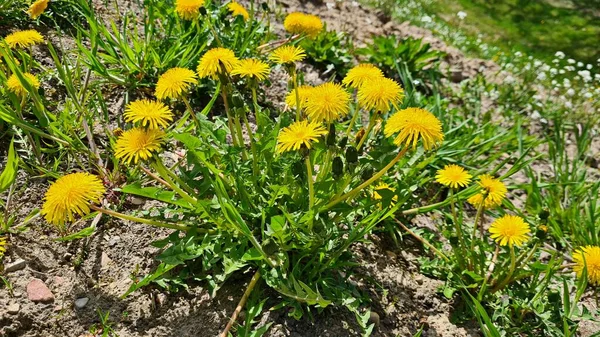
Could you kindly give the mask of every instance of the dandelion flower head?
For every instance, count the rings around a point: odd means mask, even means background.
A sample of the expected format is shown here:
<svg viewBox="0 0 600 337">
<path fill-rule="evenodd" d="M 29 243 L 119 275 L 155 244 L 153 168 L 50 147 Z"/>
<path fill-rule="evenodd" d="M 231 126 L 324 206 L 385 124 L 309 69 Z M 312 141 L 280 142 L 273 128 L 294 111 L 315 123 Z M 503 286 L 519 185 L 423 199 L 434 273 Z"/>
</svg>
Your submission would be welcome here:
<svg viewBox="0 0 600 337">
<path fill-rule="evenodd" d="M 346 86 L 357 89 L 366 81 L 384 77 L 383 72 L 378 68 L 371 64 L 365 63 L 356 66 L 349 70 L 347 74 L 341 82 Z"/>
<path fill-rule="evenodd" d="M 164 137 L 164 132 L 159 129 L 146 129 L 139 127 L 124 132 L 117 140 L 115 146 L 115 154 L 116 158 L 120 159 L 122 158 L 127 164 L 131 164 L 132 161 L 137 164 L 141 160 L 146 160 L 152 157 L 154 153 L 160 150 L 161 144 Z"/>
<path fill-rule="evenodd" d="M 303 85 L 298 87 L 298 95 L 300 103 L 300 109 L 304 108 L 309 97 L 314 87 L 307 85 Z M 297 107 L 296 100 L 296 91 L 292 89 L 287 95 L 285 99 L 286 104 L 288 107 L 295 108 Z"/>
<path fill-rule="evenodd" d="M 259 60 L 255 59 L 243 59 L 236 64 L 231 72 L 232 75 L 238 75 L 245 78 L 251 79 L 255 79 L 259 81 L 262 81 L 268 78 L 269 73 L 270 69 L 268 64 Z"/>
<path fill-rule="evenodd" d="M 306 111 L 310 119 L 316 121 L 324 121 L 331 122 L 347 114 L 349 110 L 350 94 L 339 84 L 330 82 L 326 82 L 314 88 L 307 97 L 306 106 Z"/>
<path fill-rule="evenodd" d="M 7 81 L 7 86 L 10 91 L 19 96 L 23 96 L 27 94 L 28 91 L 19 79 L 16 74 L 12 74 Z M 36 76 L 30 73 L 23 73 L 23 77 L 28 83 L 31 86 L 36 90 L 40 87 L 40 83 Z"/>
<path fill-rule="evenodd" d="M 323 24 L 320 18 L 317 16 L 309 14 L 305 14 L 300 12 L 293 12 L 286 17 L 284 21 L 284 26 L 285 30 L 292 34 L 305 34 L 311 38 L 315 38 L 323 29 Z"/>
<path fill-rule="evenodd" d="M 448 164 L 444 168 L 437 171 L 436 181 L 441 184 L 455 189 L 459 187 L 463 187 L 467 186 L 470 182 L 472 177 L 465 169 L 457 165 L 453 164 Z"/>
<path fill-rule="evenodd" d="M 161 102 L 144 99 L 131 102 L 127 106 L 124 115 L 126 122 L 138 123 L 142 126 L 152 129 L 156 129 L 160 127 L 166 128 L 173 119 L 173 114 L 167 106 Z"/>
<path fill-rule="evenodd" d="M 396 189 L 388 184 L 383 182 L 380 182 L 379 184 L 374 187 L 372 198 L 376 200 L 381 200 L 383 197 L 377 191 L 388 190 L 395 193 Z M 393 202 L 396 202 L 398 200 L 398 196 L 394 195 L 392 199 Z"/>
<path fill-rule="evenodd" d="M 600 285 L 600 246 L 595 246 L 590 245 L 579 248 L 574 254 L 573 257 L 573 261 L 576 263 L 574 267 L 574 271 L 576 272 L 578 277 L 582 276 L 584 269 L 588 268 L 587 269 L 587 275 L 589 283 L 596 286 Z"/>
<path fill-rule="evenodd" d="M 523 245 L 529 238 L 530 229 L 528 224 L 519 216 L 505 215 L 502 217 L 495 220 L 489 228 L 489 232 L 491 233 L 490 237 L 496 241 L 499 245 L 503 246 L 507 245 L 512 246 L 514 245 L 519 246 Z"/>
<path fill-rule="evenodd" d="M 210 77 L 214 79 L 218 79 L 218 74 L 222 71 L 229 73 L 236 67 L 239 61 L 232 50 L 219 47 L 211 49 L 204 54 L 201 59 L 197 68 L 197 71 L 200 78 Z"/>
<path fill-rule="evenodd" d="M 278 64 L 288 64 L 298 62 L 303 60 L 307 56 L 303 48 L 291 45 L 286 45 L 278 48 L 273 51 L 270 56 L 271 60 Z"/>
<path fill-rule="evenodd" d="M 394 138 L 394 144 L 399 145 L 411 146 L 415 148 L 419 139 L 421 139 L 425 150 L 428 150 L 436 146 L 443 141 L 444 135 L 443 135 L 441 122 L 429 111 L 419 108 L 408 108 L 397 112 L 389 118 L 384 129 L 385 136 L 389 137 L 397 133 L 399 134 Z"/>
<path fill-rule="evenodd" d="M 303 146 L 310 150 L 312 142 L 317 142 L 320 136 L 327 134 L 327 130 L 319 123 L 315 122 L 310 122 L 306 120 L 302 120 L 292 124 L 281 131 L 278 137 L 277 152 L 281 153 L 292 150 L 295 151 L 299 150 Z"/>
<path fill-rule="evenodd" d="M 176 0 L 175 4 L 177 13 L 182 19 L 187 20 L 192 20 L 198 17 L 199 13 L 199 9 L 204 6 L 205 0 Z"/>
<path fill-rule="evenodd" d="M 245 19 L 243 20 L 248 20 L 249 18 L 249 14 L 245 7 L 235 1 L 231 1 L 227 6 L 228 10 L 230 11 L 233 16 L 241 16 Z"/>
<path fill-rule="evenodd" d="M 369 110 L 374 109 L 381 112 L 388 112 L 392 106 L 397 108 L 397 104 L 404 98 L 404 91 L 396 81 L 383 77 L 379 77 L 377 78 L 365 80 L 358 90 L 357 95 L 359 105 Z"/>
<path fill-rule="evenodd" d="M 66 175 L 58 179 L 51 185 L 45 195 L 41 213 L 49 223 L 60 226 L 64 225 L 66 221 L 74 222 L 74 215 L 84 216 L 90 212 L 90 204 L 100 202 L 105 190 L 103 183 L 97 176 L 87 173 L 79 172 Z"/>
<path fill-rule="evenodd" d="M 479 177 L 478 184 L 482 191 L 468 199 L 469 203 L 476 207 L 480 206 L 483 201 L 484 208 L 492 208 L 500 205 L 505 197 L 507 192 L 506 186 L 499 180 L 494 178 L 491 175 L 485 174 Z"/>
<path fill-rule="evenodd" d="M 27 12 L 31 19 L 36 19 L 44 12 L 48 5 L 49 0 L 37 0 L 30 6 Z"/>
<path fill-rule="evenodd" d="M 184 68 L 175 67 L 168 70 L 160 76 L 157 82 L 155 92 L 155 96 L 160 100 L 168 98 L 177 98 L 189 90 L 191 86 L 197 84 L 196 74 L 191 70 Z"/>
<path fill-rule="evenodd" d="M 35 30 L 25 30 L 23 31 L 17 31 L 6 36 L 4 40 L 10 48 L 24 48 L 29 47 L 44 41 L 43 37 L 40 33 Z"/>
</svg>

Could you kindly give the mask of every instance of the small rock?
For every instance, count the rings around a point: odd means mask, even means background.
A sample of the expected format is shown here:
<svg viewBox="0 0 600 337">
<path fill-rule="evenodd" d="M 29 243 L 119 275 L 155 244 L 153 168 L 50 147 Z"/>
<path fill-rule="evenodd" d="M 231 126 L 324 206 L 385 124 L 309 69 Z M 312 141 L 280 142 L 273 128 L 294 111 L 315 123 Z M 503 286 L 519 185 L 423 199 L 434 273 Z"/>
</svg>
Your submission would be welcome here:
<svg viewBox="0 0 600 337">
<path fill-rule="evenodd" d="M 17 314 L 20 310 L 20 305 L 17 303 L 11 303 L 13 304 L 8 305 L 7 309 L 7 313 L 10 314 Z"/>
<path fill-rule="evenodd" d="M 378 313 L 372 311 L 370 312 L 369 323 L 374 323 L 375 328 L 378 328 L 380 324 L 380 317 Z"/>
<path fill-rule="evenodd" d="M 131 196 L 130 201 L 133 205 L 139 206 L 145 204 L 145 200 L 141 198 L 136 197 L 132 197 Z"/>
<path fill-rule="evenodd" d="M 110 263 L 112 263 L 112 261 L 105 252 L 102 252 L 100 262 L 102 268 L 107 268 Z"/>
<path fill-rule="evenodd" d="M 89 301 L 89 298 L 85 297 L 81 298 L 79 298 L 75 300 L 74 304 L 76 308 L 81 309 L 85 307 Z"/>
<path fill-rule="evenodd" d="M 113 237 L 109 240 L 108 245 L 111 247 L 115 246 L 117 243 L 121 241 L 121 238 L 119 236 L 115 236 Z"/>
<path fill-rule="evenodd" d="M 6 273 L 17 271 L 25 268 L 26 264 L 26 261 L 22 259 L 17 259 L 17 260 L 5 266 L 5 272 L 8 272 Z"/>
<path fill-rule="evenodd" d="M 59 276 L 55 276 L 53 280 L 53 286 L 60 287 L 65 284 L 65 279 L 63 277 Z"/>
<path fill-rule="evenodd" d="M 41 279 L 33 278 L 28 284 L 26 288 L 28 297 L 29 300 L 33 302 L 51 302 L 54 300 L 54 296 L 46 285 Z"/>
<path fill-rule="evenodd" d="M 156 297 L 156 302 L 159 307 L 161 307 L 165 305 L 168 299 L 166 294 L 162 293 L 159 293 Z"/>
<path fill-rule="evenodd" d="M 396 259 L 397 257 L 397 255 L 393 252 L 388 250 L 388 251 L 385 252 L 387 256 L 391 259 Z"/>
</svg>

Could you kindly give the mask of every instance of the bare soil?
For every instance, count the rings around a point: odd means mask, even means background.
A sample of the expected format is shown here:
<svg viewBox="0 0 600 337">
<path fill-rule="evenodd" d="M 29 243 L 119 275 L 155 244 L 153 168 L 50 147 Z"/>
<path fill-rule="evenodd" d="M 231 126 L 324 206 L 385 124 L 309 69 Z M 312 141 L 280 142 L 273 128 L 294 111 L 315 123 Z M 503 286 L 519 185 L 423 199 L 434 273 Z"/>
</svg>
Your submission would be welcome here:
<svg viewBox="0 0 600 337">
<path fill-rule="evenodd" d="M 41 219 L 34 221 L 26 232 L 10 237 L 10 245 L 4 263 L 6 267 L 21 259 L 26 261 L 25 269 L 2 273 L 11 286 L 0 288 L 0 336 L 88 336 L 89 328 L 99 323 L 99 311 L 109 314 L 109 319 L 116 334 L 123 337 L 150 336 L 216 336 L 225 327 L 253 272 L 229 280 L 213 299 L 203 284 L 191 284 L 189 289 L 175 293 L 165 293 L 156 288 L 148 287 L 125 298 L 120 298 L 136 277 L 149 273 L 158 263 L 153 259 L 158 250 L 149 245 L 152 241 L 166 237 L 169 231 L 129 222 L 102 218 L 94 235 L 87 239 L 69 242 L 58 242 L 56 233 Z M 372 320 L 377 326 L 373 336 L 411 336 L 424 326 L 423 336 L 481 336 L 475 322 L 461 323 L 454 313 L 461 305 L 456 299 L 448 300 L 438 291 L 444 282 L 426 277 L 419 273 L 416 257 L 423 254 L 414 242 L 407 241 L 397 246 L 383 235 L 370 237 L 372 244 L 362 244 L 352 247 L 362 267 L 356 281 L 359 288 L 371 297 Z M 329 29 L 347 32 L 352 35 L 357 46 L 368 43 L 374 35 L 388 35 L 421 37 L 435 48 L 449 53 L 443 65 L 450 72 L 456 73 L 455 79 L 463 80 L 485 70 L 491 77 L 499 69 L 493 62 L 466 58 L 460 51 L 448 46 L 429 32 L 406 23 L 383 22 L 380 14 L 353 1 L 323 3 L 284 0 L 278 2 L 285 12 L 299 11 L 317 14 L 326 22 Z M 266 336 L 360 336 L 360 331 L 353 314 L 342 308 L 328 308 L 323 312 L 299 321 L 290 318 L 285 310 L 267 311 L 261 316 L 261 323 L 274 322 Z M 15 204 L 19 209 L 17 223 L 23 220 L 30 211 L 41 207 L 43 195 L 49 183 L 44 179 L 26 178 L 24 174 L 18 182 Z M 36 303 L 29 300 L 26 289 L 29 282 L 35 278 L 41 279 L 55 296 L 52 302 Z M 282 72 L 274 71 L 272 75 L 273 102 L 281 102 L 285 94 L 286 79 Z M 276 302 L 278 294 L 263 288 L 259 289 L 269 296 L 268 308 Z M 305 67 L 310 82 L 316 84 L 320 79 L 319 74 Z M 123 109 L 117 94 L 110 99 L 116 107 L 110 106 L 118 113 Z M 149 209 L 153 205 L 139 200 L 128 207 Z M 85 297 L 90 300 L 79 309 L 74 302 Z M 133 3 L 120 2 L 121 8 L 129 8 Z M 277 23 L 278 31 L 282 31 L 281 23 Z M 109 17 L 114 10 L 105 10 Z M 90 224 L 78 224 L 82 229 Z"/>
</svg>

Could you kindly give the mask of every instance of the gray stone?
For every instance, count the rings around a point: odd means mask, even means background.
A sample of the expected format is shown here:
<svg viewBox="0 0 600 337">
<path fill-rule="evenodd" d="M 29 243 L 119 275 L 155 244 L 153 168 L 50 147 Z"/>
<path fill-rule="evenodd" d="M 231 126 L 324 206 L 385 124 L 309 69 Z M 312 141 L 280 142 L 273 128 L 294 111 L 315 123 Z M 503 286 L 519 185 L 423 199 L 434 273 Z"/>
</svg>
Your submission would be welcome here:
<svg viewBox="0 0 600 337">
<path fill-rule="evenodd" d="M 8 272 L 6 273 L 17 271 L 25 268 L 26 264 L 26 261 L 22 259 L 17 259 L 17 260 L 5 266 L 5 272 Z"/>
<path fill-rule="evenodd" d="M 13 303 L 9 305 L 8 305 L 7 309 L 7 313 L 12 315 L 17 314 L 20 310 L 20 305 L 17 303 Z"/>
<path fill-rule="evenodd" d="M 89 301 L 89 298 L 85 297 L 81 298 L 79 298 L 75 300 L 74 304 L 76 308 L 81 309 L 85 307 Z"/>
<path fill-rule="evenodd" d="M 108 268 L 112 261 L 109 257 L 105 252 L 102 252 L 100 262 L 102 268 Z"/>
</svg>

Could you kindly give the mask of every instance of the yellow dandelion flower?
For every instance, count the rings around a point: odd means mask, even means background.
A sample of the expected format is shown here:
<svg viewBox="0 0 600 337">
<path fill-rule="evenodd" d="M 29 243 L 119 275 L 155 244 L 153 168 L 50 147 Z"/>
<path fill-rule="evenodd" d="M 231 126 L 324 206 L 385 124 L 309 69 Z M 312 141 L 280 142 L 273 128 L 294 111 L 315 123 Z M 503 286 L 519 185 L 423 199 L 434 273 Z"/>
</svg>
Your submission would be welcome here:
<svg viewBox="0 0 600 337">
<path fill-rule="evenodd" d="M 459 187 L 463 187 L 467 186 L 470 182 L 472 177 L 465 169 L 457 165 L 453 164 L 448 164 L 444 168 L 437 171 L 436 181 L 441 184 L 455 189 Z"/>
<path fill-rule="evenodd" d="M 276 63 L 281 64 L 287 64 L 302 61 L 306 56 L 305 50 L 303 48 L 291 45 L 286 45 L 278 48 L 273 51 L 270 56 L 270 59 Z"/>
<path fill-rule="evenodd" d="M 32 46 L 36 44 L 44 41 L 43 37 L 40 33 L 35 30 L 26 30 L 24 31 L 18 31 L 10 34 L 5 37 L 4 40 L 10 48 L 23 48 Z"/>
<path fill-rule="evenodd" d="M 159 129 L 146 129 L 137 127 L 129 130 L 123 133 L 117 140 L 115 146 L 115 154 L 116 158 L 123 158 L 127 164 L 131 164 L 132 159 L 136 163 L 141 160 L 146 160 L 152 157 L 154 152 L 159 151 L 164 137 L 164 132 Z"/>
<path fill-rule="evenodd" d="M 488 174 L 480 175 L 478 184 L 482 191 L 468 199 L 469 203 L 478 208 L 483 201 L 483 206 L 486 208 L 490 208 L 495 207 L 501 205 L 502 201 L 505 197 L 507 192 L 506 186 L 499 180 L 494 178 Z"/>
<path fill-rule="evenodd" d="M 239 75 L 246 78 L 251 79 L 255 79 L 259 81 L 262 81 L 268 78 L 269 73 L 270 69 L 269 65 L 259 60 L 253 59 L 245 59 L 241 60 L 236 64 L 231 72 L 232 75 Z"/>
<path fill-rule="evenodd" d="M 368 80 L 372 80 L 384 77 L 383 72 L 378 68 L 371 64 L 364 63 L 366 64 L 360 64 L 356 66 L 349 70 L 347 74 L 341 82 L 346 86 L 357 89 L 361 87 L 364 82 Z"/>
<path fill-rule="evenodd" d="M 389 137 L 396 133 L 398 133 L 394 140 L 394 144 L 409 146 L 411 145 L 415 148 L 420 137 L 426 151 L 436 146 L 443 141 L 444 135 L 443 135 L 441 123 L 433 114 L 426 110 L 418 108 L 407 108 L 396 113 L 390 117 L 384 129 L 385 136 Z"/>
<path fill-rule="evenodd" d="M 367 80 L 360 87 L 357 93 L 357 97 L 359 105 L 369 110 L 372 109 L 376 109 L 377 111 L 386 112 L 390 110 L 392 106 L 398 109 L 397 104 L 404 98 L 404 91 L 396 81 L 383 77 Z"/>
<path fill-rule="evenodd" d="M 181 18 L 185 20 L 192 20 L 197 18 L 199 14 L 199 9 L 204 6 L 205 0 L 176 0 L 176 11 Z"/>
<path fill-rule="evenodd" d="M 310 150 L 312 142 L 318 142 L 318 138 L 323 135 L 327 134 L 327 130 L 323 126 L 316 122 L 309 123 L 306 119 L 302 121 L 296 122 L 281 131 L 278 137 L 277 152 L 281 153 L 292 150 L 297 151 L 303 146 Z"/>
<path fill-rule="evenodd" d="M 19 96 L 25 96 L 28 91 L 16 75 L 17 74 L 12 74 L 7 81 L 7 86 L 10 91 Z M 36 76 L 30 73 L 23 73 L 23 76 L 30 86 L 32 86 L 36 91 L 40 87 L 40 83 Z"/>
<path fill-rule="evenodd" d="M 177 98 L 189 90 L 190 86 L 197 84 L 196 74 L 191 70 L 184 68 L 175 67 L 168 70 L 160 76 L 156 85 L 155 96 L 160 100 L 167 98 Z"/>
<path fill-rule="evenodd" d="M 249 18 L 249 14 L 247 10 L 240 4 L 238 2 L 232 1 L 227 5 L 228 9 L 234 17 L 235 16 L 241 16 L 245 19 L 243 20 L 248 20 Z"/>
<path fill-rule="evenodd" d="M 491 233 L 490 237 L 496 241 L 499 245 L 503 246 L 507 245 L 512 246 L 514 245 L 519 246 L 523 245 L 529 238 L 530 229 L 528 224 L 519 216 L 505 215 L 502 217 L 495 220 L 489 228 L 489 232 Z"/>
<path fill-rule="evenodd" d="M 314 88 L 307 97 L 306 105 L 306 109 L 308 116 L 311 120 L 332 122 L 338 118 L 347 114 L 349 109 L 350 94 L 340 85 L 335 83 L 327 82 Z"/>
<path fill-rule="evenodd" d="M 0 236 L 0 262 L 8 249 L 6 248 L 8 244 L 6 237 L 7 236 Z"/>
<path fill-rule="evenodd" d="M 232 50 L 225 48 L 219 48 L 221 47 L 211 49 L 205 53 L 201 59 L 197 68 L 197 72 L 200 78 L 212 77 L 217 80 L 219 72 L 223 70 L 228 73 L 232 71 L 239 61 Z"/>
<path fill-rule="evenodd" d="M 292 34 L 305 34 L 311 38 L 315 38 L 323 29 L 323 24 L 321 20 L 318 16 L 297 12 L 293 12 L 286 17 L 284 21 L 284 26 L 285 30 Z"/>
<path fill-rule="evenodd" d="M 160 127 L 166 128 L 173 119 L 173 114 L 167 106 L 161 102 L 153 101 L 146 99 L 141 99 L 129 103 L 126 108 L 124 113 L 125 121 L 135 123 L 139 122 L 141 126 L 150 128 L 151 129 L 156 129 Z"/>
<path fill-rule="evenodd" d="M 37 18 L 44 12 L 48 5 L 49 0 L 37 0 L 30 6 L 27 12 L 30 17 L 30 18 L 35 19 Z"/>
<path fill-rule="evenodd" d="M 376 186 L 374 187 L 373 194 L 372 196 L 374 200 L 381 200 L 383 197 L 376 191 L 387 190 L 388 190 L 395 193 L 396 189 L 388 184 L 383 182 L 381 182 Z M 394 195 L 392 199 L 393 202 L 396 202 L 398 200 L 398 196 Z"/>
<path fill-rule="evenodd" d="M 55 181 L 49 188 L 45 195 L 41 213 L 49 223 L 56 225 L 64 225 L 67 220 L 71 222 L 74 220 L 74 215 L 84 216 L 90 213 L 90 204 L 100 202 L 105 190 L 103 183 L 97 176 L 87 173 L 79 172 L 66 175 Z"/>
<path fill-rule="evenodd" d="M 588 282 L 592 285 L 600 286 L 600 247 L 590 245 L 582 247 L 573 254 L 573 259 L 576 264 L 574 267 L 574 271 L 576 272 L 578 277 L 581 277 L 584 269 L 587 267 L 587 272 Z"/>
<path fill-rule="evenodd" d="M 310 94 L 314 88 L 314 87 L 307 85 L 303 85 L 298 87 L 298 95 L 300 102 L 300 107 L 301 109 L 305 107 L 307 101 Z M 296 94 L 295 90 L 291 90 L 287 95 L 285 99 L 285 102 L 288 107 L 295 108 L 297 107 L 296 100 Z"/>
</svg>

